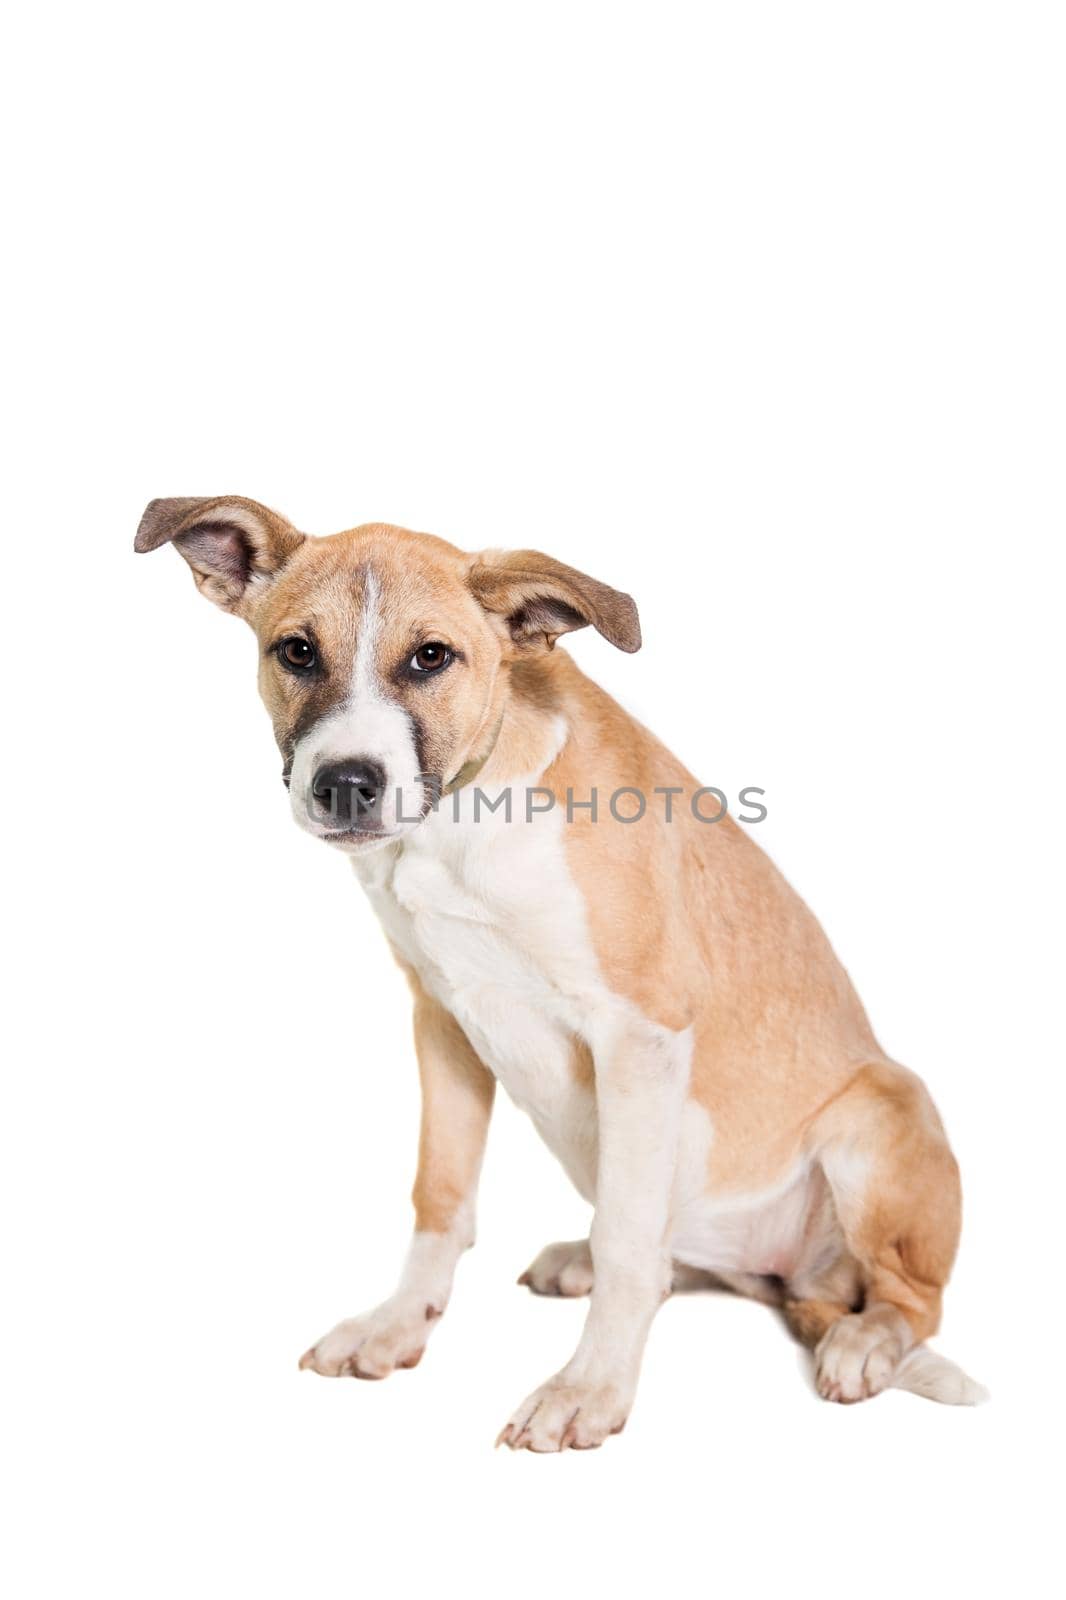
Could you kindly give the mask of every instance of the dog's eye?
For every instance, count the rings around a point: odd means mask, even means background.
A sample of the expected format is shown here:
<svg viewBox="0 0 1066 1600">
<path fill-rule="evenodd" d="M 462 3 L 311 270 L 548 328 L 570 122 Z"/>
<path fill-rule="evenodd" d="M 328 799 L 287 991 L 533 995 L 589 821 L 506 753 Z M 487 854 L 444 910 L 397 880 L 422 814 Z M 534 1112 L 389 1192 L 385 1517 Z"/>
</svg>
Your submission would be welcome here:
<svg viewBox="0 0 1066 1600">
<path fill-rule="evenodd" d="M 435 673 L 446 667 L 452 658 L 451 653 L 444 644 L 438 641 L 432 641 L 421 646 L 412 657 L 410 663 L 411 669 L 419 673 Z"/>
<path fill-rule="evenodd" d="M 317 659 L 315 650 L 308 640 L 298 636 L 293 636 L 282 640 L 277 648 L 279 657 L 283 665 L 291 671 L 298 673 L 306 673 L 314 667 Z"/>
</svg>

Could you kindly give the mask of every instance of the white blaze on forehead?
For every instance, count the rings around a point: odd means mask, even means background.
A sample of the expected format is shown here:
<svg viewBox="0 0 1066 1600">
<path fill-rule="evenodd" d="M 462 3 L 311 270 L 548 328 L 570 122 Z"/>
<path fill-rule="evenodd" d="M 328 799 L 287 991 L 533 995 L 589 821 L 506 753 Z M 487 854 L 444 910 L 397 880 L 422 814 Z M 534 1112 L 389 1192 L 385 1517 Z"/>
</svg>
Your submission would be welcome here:
<svg viewBox="0 0 1066 1600">
<path fill-rule="evenodd" d="M 375 665 L 375 658 L 381 630 L 380 591 L 377 579 L 371 568 L 366 573 L 363 604 L 351 682 L 350 698 L 353 703 L 361 697 L 373 696 L 377 691 Z"/>
<path fill-rule="evenodd" d="M 386 694 L 380 654 L 382 627 L 379 584 L 372 570 L 367 571 L 363 607 L 348 703 L 344 714 L 343 737 L 355 740 L 351 754 L 370 757 L 385 770 L 388 791 L 382 819 L 387 828 L 397 819 L 397 788 L 402 791 L 401 815 L 415 817 L 422 799 L 421 786 L 415 784 L 418 766 L 413 723 L 403 708 Z"/>
<path fill-rule="evenodd" d="M 360 758 L 375 762 L 385 773 L 385 790 L 380 809 L 381 825 L 386 834 L 418 819 L 424 796 L 423 786 L 418 780 L 418 758 L 412 721 L 402 707 L 388 695 L 380 654 L 382 631 L 379 582 L 372 570 L 367 571 L 349 692 L 345 702 L 309 730 L 296 747 L 290 792 L 297 820 L 307 825 L 314 771 L 326 761 Z"/>
</svg>

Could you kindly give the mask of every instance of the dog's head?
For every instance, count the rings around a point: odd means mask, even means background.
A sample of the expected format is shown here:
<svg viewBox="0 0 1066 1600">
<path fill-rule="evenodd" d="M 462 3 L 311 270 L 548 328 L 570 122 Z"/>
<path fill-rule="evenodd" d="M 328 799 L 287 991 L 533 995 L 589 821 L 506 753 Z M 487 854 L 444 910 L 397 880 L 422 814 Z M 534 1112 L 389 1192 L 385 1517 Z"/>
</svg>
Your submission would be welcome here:
<svg viewBox="0 0 1066 1600">
<path fill-rule="evenodd" d="M 440 539 L 376 523 L 319 539 L 302 534 L 280 515 L 249 499 L 231 497 L 154 499 L 144 512 L 134 548 L 146 552 L 171 542 L 185 559 L 201 592 L 221 608 L 244 618 L 258 635 L 260 692 L 272 719 L 296 820 L 303 828 L 349 851 L 362 850 L 415 828 L 441 793 L 458 784 L 490 749 L 505 710 L 509 665 L 552 648 L 559 635 L 590 624 L 620 649 L 634 652 L 641 643 L 636 609 L 630 597 L 534 551 L 467 555 Z"/>
</svg>

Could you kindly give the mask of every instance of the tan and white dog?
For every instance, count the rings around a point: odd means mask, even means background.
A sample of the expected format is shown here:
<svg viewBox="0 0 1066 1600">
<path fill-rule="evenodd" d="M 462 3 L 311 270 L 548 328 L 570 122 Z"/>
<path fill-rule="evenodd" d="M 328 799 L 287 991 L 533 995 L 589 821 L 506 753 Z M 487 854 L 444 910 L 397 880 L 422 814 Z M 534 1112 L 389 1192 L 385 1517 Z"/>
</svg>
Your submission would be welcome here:
<svg viewBox="0 0 1066 1600">
<path fill-rule="evenodd" d="M 781 1306 L 794 1333 L 814 1351 L 818 1392 L 832 1401 L 859 1401 L 893 1385 L 957 1404 L 981 1399 L 981 1388 L 923 1342 L 935 1332 L 960 1228 L 959 1174 L 938 1116 L 921 1081 L 883 1055 L 850 982 L 814 918 L 755 843 L 728 816 L 709 826 L 688 802 L 699 786 L 678 761 L 554 646 L 559 635 L 588 624 L 625 652 L 640 647 L 637 612 L 630 597 L 536 552 L 466 554 L 439 539 L 376 523 L 316 539 L 251 499 L 226 497 L 153 500 L 135 539 L 140 552 L 173 542 L 205 596 L 252 625 L 260 646 L 259 689 L 271 715 L 297 823 L 348 854 L 411 984 L 423 1102 L 412 1244 L 395 1294 L 370 1313 L 338 1324 L 302 1360 L 320 1374 L 377 1378 L 416 1365 L 449 1298 L 457 1259 L 474 1240 L 476 1188 L 497 1080 L 526 1112 L 595 1213 L 590 1240 L 548 1246 L 520 1279 L 540 1294 L 592 1295 L 574 1357 L 515 1410 L 501 1440 L 539 1452 L 596 1446 L 626 1423 L 652 1318 L 672 1285 L 719 1282 Z"/>
</svg>

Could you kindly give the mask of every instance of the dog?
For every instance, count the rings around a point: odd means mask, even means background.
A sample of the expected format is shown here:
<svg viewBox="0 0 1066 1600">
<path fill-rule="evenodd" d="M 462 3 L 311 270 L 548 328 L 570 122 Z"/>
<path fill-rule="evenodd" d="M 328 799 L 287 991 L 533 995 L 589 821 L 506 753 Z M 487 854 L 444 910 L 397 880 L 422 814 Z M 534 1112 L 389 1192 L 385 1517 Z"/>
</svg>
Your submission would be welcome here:
<svg viewBox="0 0 1066 1600">
<path fill-rule="evenodd" d="M 855 1403 L 894 1385 L 948 1403 L 977 1403 L 984 1391 L 925 1342 L 936 1330 L 961 1225 L 959 1172 L 931 1097 L 917 1076 L 884 1056 L 849 980 L 814 917 L 742 826 L 692 801 L 707 794 L 665 747 L 581 672 L 557 639 L 587 625 L 626 653 L 641 647 L 637 609 L 629 596 L 535 551 L 466 553 L 435 537 L 377 523 L 313 538 L 259 502 L 233 496 L 152 500 L 135 537 L 138 552 L 174 545 L 206 598 L 252 625 L 259 643 L 259 689 L 271 716 L 296 823 L 349 857 L 412 989 L 422 1111 L 411 1246 L 395 1294 L 368 1314 L 342 1322 L 305 1353 L 300 1365 L 323 1375 L 377 1378 L 417 1364 L 450 1296 L 457 1261 L 474 1240 L 476 1189 L 497 1081 L 525 1112 L 595 1213 L 589 1240 L 549 1245 L 518 1280 L 538 1294 L 592 1297 L 574 1357 L 515 1410 L 499 1441 L 540 1453 L 597 1447 L 627 1422 L 654 1313 L 672 1288 L 719 1284 L 780 1307 L 794 1336 L 812 1350 L 817 1391 L 829 1401 Z"/>
</svg>

